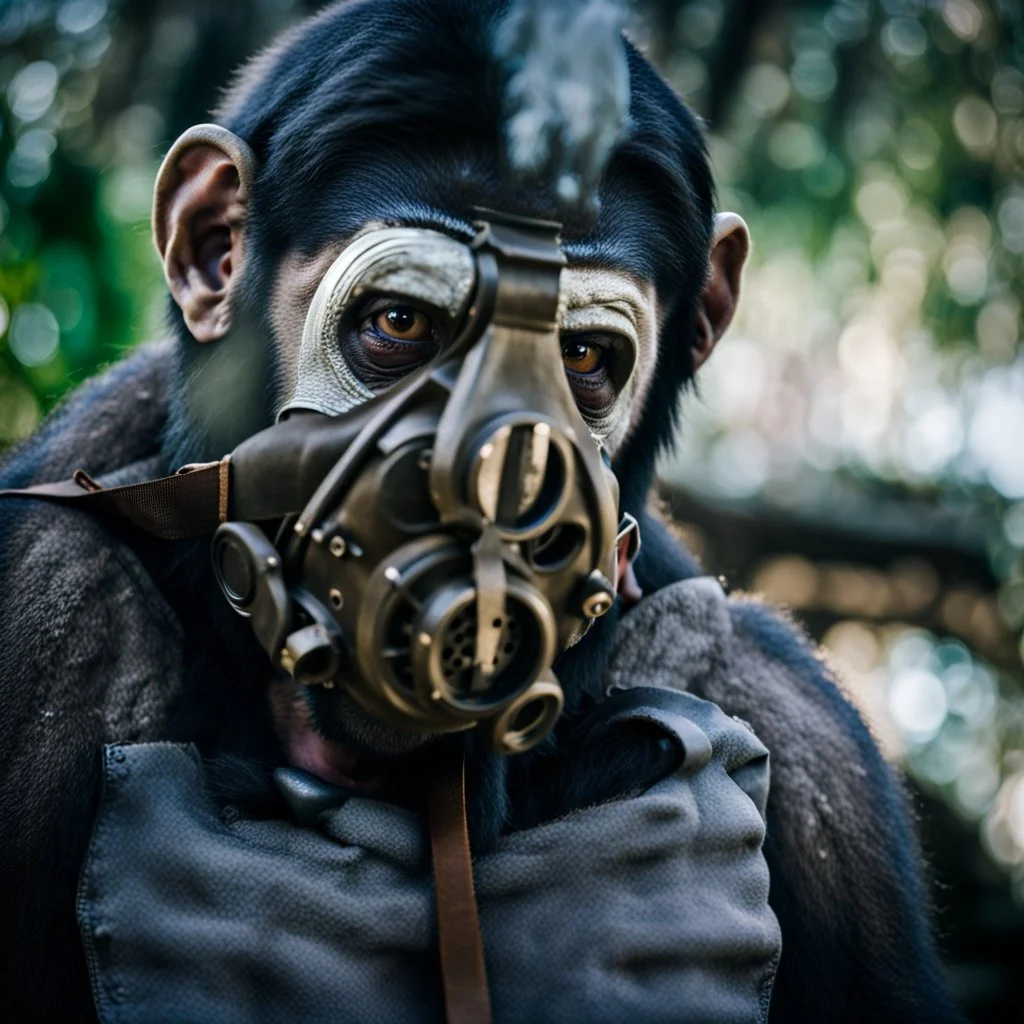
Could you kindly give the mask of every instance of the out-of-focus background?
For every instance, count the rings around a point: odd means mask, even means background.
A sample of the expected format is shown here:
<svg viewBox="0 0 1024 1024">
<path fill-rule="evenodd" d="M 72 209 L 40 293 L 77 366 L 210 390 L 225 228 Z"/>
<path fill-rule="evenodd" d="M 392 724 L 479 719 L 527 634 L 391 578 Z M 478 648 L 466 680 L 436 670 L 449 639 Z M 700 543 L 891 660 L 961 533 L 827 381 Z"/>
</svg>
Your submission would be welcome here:
<svg viewBox="0 0 1024 1024">
<path fill-rule="evenodd" d="M 687 402 L 678 452 L 662 464 L 662 502 L 708 570 L 790 606 L 827 649 L 888 755 L 907 769 L 934 873 L 933 898 L 953 985 L 976 1021 L 1020 1020 L 1024 989 L 1024 348 L 1020 345 L 1024 271 L 1024 5 L 1012 0 L 640 0 L 632 6 L 632 34 L 708 123 L 722 209 L 738 210 L 751 225 L 755 246 L 738 321 L 702 375 L 700 394 Z M 158 158 L 181 129 L 206 117 L 232 70 L 280 29 L 322 4 L 305 0 L 4 0 L 0 19 L 0 449 L 26 436 L 64 393 L 137 342 L 161 334 L 164 298 L 146 221 Z"/>
</svg>

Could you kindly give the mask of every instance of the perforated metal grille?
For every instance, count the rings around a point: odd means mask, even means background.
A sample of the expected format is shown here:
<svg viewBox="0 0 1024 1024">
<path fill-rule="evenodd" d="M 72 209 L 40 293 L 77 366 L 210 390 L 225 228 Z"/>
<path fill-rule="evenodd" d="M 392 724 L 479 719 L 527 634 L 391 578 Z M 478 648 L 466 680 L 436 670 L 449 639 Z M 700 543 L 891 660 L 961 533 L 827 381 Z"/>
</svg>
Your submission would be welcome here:
<svg viewBox="0 0 1024 1024">
<path fill-rule="evenodd" d="M 441 665 L 445 679 L 456 693 L 469 692 L 472 683 L 477 631 L 476 604 L 470 604 L 452 619 L 442 639 Z M 522 627 L 515 614 L 506 615 L 494 620 L 495 628 L 501 628 L 501 638 L 492 667 L 493 676 L 497 678 L 511 663 L 521 647 L 523 634 Z"/>
</svg>

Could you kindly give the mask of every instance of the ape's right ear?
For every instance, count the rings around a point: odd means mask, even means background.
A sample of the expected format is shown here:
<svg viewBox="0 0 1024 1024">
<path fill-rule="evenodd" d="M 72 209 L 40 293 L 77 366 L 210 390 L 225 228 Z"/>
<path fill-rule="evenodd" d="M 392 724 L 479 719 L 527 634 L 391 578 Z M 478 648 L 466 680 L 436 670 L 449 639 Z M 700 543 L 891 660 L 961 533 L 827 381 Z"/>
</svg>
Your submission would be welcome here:
<svg viewBox="0 0 1024 1024">
<path fill-rule="evenodd" d="M 155 184 L 152 224 L 153 236 L 172 296 L 182 310 L 188 330 L 201 343 L 223 338 L 231 326 L 231 294 L 242 264 L 245 223 L 249 196 L 256 171 L 256 160 L 248 144 L 218 125 L 205 124 L 192 127 L 175 141 L 160 167 Z"/>
</svg>

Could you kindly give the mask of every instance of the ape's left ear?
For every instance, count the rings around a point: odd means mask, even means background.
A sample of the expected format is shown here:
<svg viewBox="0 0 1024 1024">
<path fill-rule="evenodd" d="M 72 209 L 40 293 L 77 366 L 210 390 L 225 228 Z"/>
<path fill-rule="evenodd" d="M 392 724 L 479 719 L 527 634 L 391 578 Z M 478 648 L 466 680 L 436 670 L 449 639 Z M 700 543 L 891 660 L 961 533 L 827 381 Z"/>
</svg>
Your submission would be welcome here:
<svg viewBox="0 0 1024 1024">
<path fill-rule="evenodd" d="M 231 325 L 231 295 L 242 265 L 244 233 L 248 201 L 256 171 L 256 160 L 248 144 L 229 131 L 212 123 L 191 127 L 174 143 L 160 167 L 155 186 L 152 223 L 154 240 L 171 294 L 182 310 L 187 329 L 201 343 L 224 337 Z"/>
<path fill-rule="evenodd" d="M 710 260 L 710 273 L 698 305 L 696 320 L 696 336 L 694 350 L 694 370 L 698 369 L 707 359 L 732 320 L 739 298 L 741 273 L 750 249 L 750 235 L 745 221 L 738 214 L 725 212 L 716 214 Z"/>
</svg>

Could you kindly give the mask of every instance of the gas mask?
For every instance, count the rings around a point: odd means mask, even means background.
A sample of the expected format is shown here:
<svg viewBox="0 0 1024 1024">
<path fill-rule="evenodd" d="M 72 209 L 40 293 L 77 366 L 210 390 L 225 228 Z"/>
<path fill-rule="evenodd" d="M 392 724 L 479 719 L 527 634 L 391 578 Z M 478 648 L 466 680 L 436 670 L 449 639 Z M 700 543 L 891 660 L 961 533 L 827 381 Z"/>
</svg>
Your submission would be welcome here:
<svg viewBox="0 0 1024 1024">
<path fill-rule="evenodd" d="M 433 734 L 480 728 L 501 754 L 529 750 L 549 732 L 561 712 L 564 697 L 550 666 L 615 600 L 619 548 L 636 543 L 635 522 L 619 528 L 617 482 L 577 407 L 563 370 L 559 334 L 560 273 L 564 263 L 556 224 L 507 218 L 482 222 L 471 246 L 425 229 L 381 229 L 358 238 L 339 256 L 321 282 L 307 316 L 300 361 L 312 362 L 279 423 L 244 442 L 230 455 L 230 519 L 215 534 L 211 553 L 218 582 L 233 608 L 248 619 L 272 662 L 302 684 L 346 687 L 353 699 L 387 726 Z M 384 278 L 390 294 L 443 308 L 455 324 L 450 344 L 425 365 L 376 398 L 337 356 L 339 322 L 349 307 Z M 331 379 L 334 406 L 326 406 L 315 382 Z M 339 401 L 351 409 L 333 416 Z"/>
</svg>

